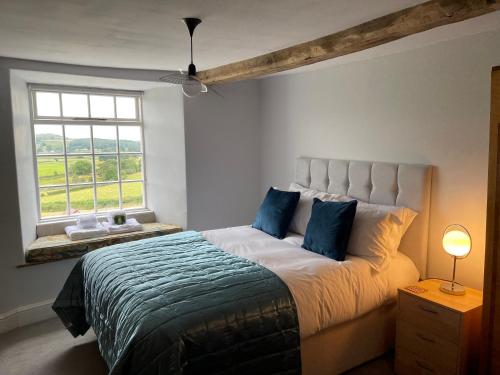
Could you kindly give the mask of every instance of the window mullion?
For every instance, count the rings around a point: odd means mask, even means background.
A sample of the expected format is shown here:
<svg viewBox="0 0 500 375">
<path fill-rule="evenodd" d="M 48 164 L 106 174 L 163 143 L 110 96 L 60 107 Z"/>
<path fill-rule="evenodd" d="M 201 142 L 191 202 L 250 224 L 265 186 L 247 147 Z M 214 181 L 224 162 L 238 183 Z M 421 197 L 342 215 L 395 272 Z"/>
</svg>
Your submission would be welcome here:
<svg viewBox="0 0 500 375">
<path fill-rule="evenodd" d="M 116 130 L 117 148 L 117 164 L 118 162 L 117 170 L 118 174 L 117 175 L 118 179 L 119 191 L 119 208 L 121 209 L 123 208 L 122 201 L 122 192 L 121 171 L 121 164 L 120 147 L 120 143 L 118 127 L 117 125 L 115 129 Z M 116 99 L 115 102 L 116 104 Z"/>
<path fill-rule="evenodd" d="M 95 157 L 94 144 L 93 129 L 93 125 L 90 125 L 90 133 L 91 147 L 92 159 L 93 179 L 93 190 L 94 210 L 93 210 L 96 214 L 97 210 L 97 204 L 96 183 L 96 166 Z"/>
<path fill-rule="evenodd" d="M 141 156 L 142 180 L 142 207 L 146 207 L 148 203 L 147 201 L 146 186 L 146 169 L 145 156 L 144 158 L 145 153 L 144 132 L 144 127 L 142 123 L 143 119 L 143 99 L 142 101 L 143 96 L 141 96 L 139 105 L 140 103 L 141 118 L 140 116 L 141 122 L 141 128 L 140 126 L 141 134 L 141 148 L 140 152 Z"/>
<path fill-rule="evenodd" d="M 66 195 L 66 213 L 67 215 L 71 215 L 70 209 L 71 207 L 69 189 L 69 181 L 68 168 L 67 155 L 66 144 L 65 127 L 66 126 L 62 125 L 63 143 L 64 156 L 65 172 Z M 59 98 L 61 98 L 61 95 L 59 95 Z"/>
<path fill-rule="evenodd" d="M 113 100 L 114 114 L 114 118 L 116 121 L 117 117 L 117 112 L 116 97 L 117 96 L 113 95 Z"/>
<path fill-rule="evenodd" d="M 138 98 L 135 98 L 136 115 L 136 117 L 137 119 L 142 121 L 142 112 L 140 106 L 140 104 Z"/>
</svg>

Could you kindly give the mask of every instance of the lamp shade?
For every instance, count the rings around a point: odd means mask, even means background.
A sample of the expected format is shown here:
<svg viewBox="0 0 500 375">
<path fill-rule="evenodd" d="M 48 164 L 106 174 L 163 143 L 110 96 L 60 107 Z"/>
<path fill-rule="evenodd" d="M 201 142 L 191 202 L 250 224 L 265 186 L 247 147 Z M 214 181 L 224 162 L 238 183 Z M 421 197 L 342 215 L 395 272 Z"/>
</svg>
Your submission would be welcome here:
<svg viewBox="0 0 500 375">
<path fill-rule="evenodd" d="M 182 85 L 182 91 L 185 96 L 191 98 L 195 97 L 202 93 L 206 93 L 207 91 L 207 86 L 202 83 L 193 79 L 191 79 L 187 81 Z"/>
<path fill-rule="evenodd" d="M 472 244 L 471 238 L 469 233 L 466 228 L 458 224 L 454 224 L 447 227 L 443 235 L 442 241 L 442 245 L 444 249 L 447 253 L 451 255 L 459 258 L 463 258 L 467 256 L 470 252 Z"/>
</svg>

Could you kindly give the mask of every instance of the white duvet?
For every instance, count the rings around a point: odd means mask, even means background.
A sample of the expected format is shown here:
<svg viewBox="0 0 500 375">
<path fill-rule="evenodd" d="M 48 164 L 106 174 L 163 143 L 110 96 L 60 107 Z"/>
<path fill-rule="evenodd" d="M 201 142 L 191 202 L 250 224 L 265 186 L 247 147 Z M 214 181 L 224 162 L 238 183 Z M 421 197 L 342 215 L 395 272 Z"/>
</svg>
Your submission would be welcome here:
<svg viewBox="0 0 500 375">
<path fill-rule="evenodd" d="M 271 270 L 285 282 L 294 297 L 298 313 L 301 337 L 306 338 L 324 329 L 359 317 L 384 304 L 395 300 L 398 287 L 402 287 L 418 281 L 419 273 L 412 261 L 401 253 L 394 257 L 389 268 L 383 272 L 375 272 L 368 262 L 362 258 L 348 255 L 345 261 L 339 262 L 301 248 L 303 237 L 295 234 L 290 234 L 282 241 L 248 226 L 243 226 L 202 232 L 206 239 L 215 245 L 228 252 L 255 262 Z"/>
</svg>

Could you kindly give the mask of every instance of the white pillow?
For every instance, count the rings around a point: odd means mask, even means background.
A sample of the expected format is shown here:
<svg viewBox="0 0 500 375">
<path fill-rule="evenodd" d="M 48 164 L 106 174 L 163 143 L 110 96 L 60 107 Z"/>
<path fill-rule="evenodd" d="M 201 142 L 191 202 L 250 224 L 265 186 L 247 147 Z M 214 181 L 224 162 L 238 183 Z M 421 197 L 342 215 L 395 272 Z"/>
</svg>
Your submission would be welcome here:
<svg viewBox="0 0 500 375">
<path fill-rule="evenodd" d="M 293 183 L 290 184 L 289 191 L 294 191 L 303 193 L 318 194 L 322 192 L 319 192 L 319 191 L 305 187 L 299 184 L 291 182 Z"/>
<path fill-rule="evenodd" d="M 311 216 L 312 207 L 314 198 L 318 198 L 322 200 L 334 200 L 340 197 L 340 195 L 330 194 L 307 188 L 295 183 L 290 184 L 289 191 L 301 192 L 301 195 L 294 214 L 289 230 L 298 234 L 305 235 L 308 222 Z"/>
<path fill-rule="evenodd" d="M 394 229 L 396 232 L 393 237 L 394 242 L 391 251 L 391 256 L 396 256 L 402 239 L 408 229 L 417 215 L 418 213 L 411 209 L 406 207 L 402 207 L 385 205 L 379 205 L 371 204 L 363 202 L 362 206 L 371 206 L 372 209 L 380 209 L 389 212 L 394 215 L 397 219 L 399 225 L 395 226 Z"/>
<path fill-rule="evenodd" d="M 394 216 L 393 221 L 395 225 L 391 229 L 391 236 L 392 240 L 389 245 L 389 253 L 392 257 L 396 255 L 401 241 L 404 235 L 418 213 L 406 207 L 394 206 L 390 205 L 374 204 L 361 201 L 358 201 L 357 210 L 364 208 L 370 210 L 380 211 L 390 213 Z M 339 201 L 349 201 L 355 199 L 347 196 L 341 196 Z"/>
<path fill-rule="evenodd" d="M 388 205 L 374 204 L 358 201 L 357 208 L 347 252 L 354 255 L 363 257 L 370 261 L 371 266 L 378 271 L 382 271 L 387 268 L 390 263 L 392 257 L 396 256 L 403 236 L 418 213 L 408 208 Z M 341 196 L 339 199 L 343 201 L 353 200 L 353 197 Z"/>
<path fill-rule="evenodd" d="M 305 235 L 306 230 L 311 214 L 313 199 L 319 195 L 319 192 L 309 189 L 307 189 L 298 184 L 292 183 L 290 186 L 289 191 L 297 191 L 301 193 L 295 212 L 290 225 L 290 231 L 303 235 Z"/>
<path fill-rule="evenodd" d="M 351 232 L 347 249 L 347 253 L 367 259 L 372 267 L 377 271 L 383 271 L 389 266 L 392 256 L 392 252 L 399 235 L 398 227 L 401 226 L 399 219 L 392 213 L 385 210 L 370 208 L 358 202 L 355 216 Z"/>
</svg>

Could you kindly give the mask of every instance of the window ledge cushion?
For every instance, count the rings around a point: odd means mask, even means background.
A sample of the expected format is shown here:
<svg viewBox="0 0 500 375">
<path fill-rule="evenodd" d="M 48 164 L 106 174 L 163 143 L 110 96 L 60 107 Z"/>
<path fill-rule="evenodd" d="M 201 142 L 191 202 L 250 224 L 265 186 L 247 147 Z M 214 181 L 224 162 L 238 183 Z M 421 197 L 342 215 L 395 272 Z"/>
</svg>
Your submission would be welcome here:
<svg viewBox="0 0 500 375">
<path fill-rule="evenodd" d="M 36 240 L 26 249 L 25 256 L 25 263 L 19 266 L 26 266 L 47 263 L 55 261 L 79 257 L 91 251 L 104 247 L 116 244 L 180 232 L 182 229 L 179 225 L 155 223 L 145 223 L 141 231 L 109 235 L 107 236 L 83 240 L 73 241 L 69 239 L 66 235 L 57 235 L 40 237 Z"/>
</svg>

